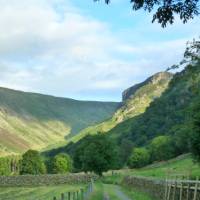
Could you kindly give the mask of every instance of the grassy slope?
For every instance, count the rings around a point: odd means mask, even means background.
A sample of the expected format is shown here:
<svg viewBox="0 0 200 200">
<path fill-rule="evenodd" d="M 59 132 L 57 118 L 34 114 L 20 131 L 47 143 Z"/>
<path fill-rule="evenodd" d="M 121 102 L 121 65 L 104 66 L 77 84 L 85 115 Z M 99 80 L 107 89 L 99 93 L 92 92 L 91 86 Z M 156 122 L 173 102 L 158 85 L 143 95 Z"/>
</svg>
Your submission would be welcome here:
<svg viewBox="0 0 200 200">
<path fill-rule="evenodd" d="M 128 169 L 118 170 L 119 174 L 120 175 L 108 178 L 107 177 L 107 181 L 112 182 L 110 181 L 114 181 L 118 182 L 121 181 L 124 175 L 142 176 L 147 177 L 151 177 L 165 179 L 168 174 L 172 175 L 181 175 L 190 176 L 193 178 L 197 176 L 200 176 L 200 165 L 193 162 L 193 160 L 190 154 L 186 154 L 176 158 L 166 161 L 155 163 L 144 168 L 138 169 Z"/>
<path fill-rule="evenodd" d="M 74 137 L 72 141 L 76 142 L 81 138 L 88 134 L 95 134 L 99 132 L 106 132 L 110 130 L 116 126 L 118 124 L 128 119 L 144 113 L 146 109 L 150 104 L 153 100 L 161 96 L 161 94 L 165 91 L 168 86 L 169 82 L 172 78 L 172 74 L 166 72 L 162 72 L 156 74 L 139 85 L 141 85 L 129 98 L 125 100 L 124 105 L 116 111 L 112 118 L 106 121 L 101 123 L 94 126 L 91 126 L 81 131 L 78 135 Z"/>
<path fill-rule="evenodd" d="M 90 125 L 101 122 L 111 117 L 119 105 L 119 103 L 107 102 L 78 101 L 71 99 L 63 98 L 59 98 L 51 96 L 31 93 L 27 93 L 1 88 L 0 89 L 0 155 L 4 155 L 12 153 L 19 153 L 29 148 L 40 149 L 52 144 L 65 141 L 65 139 L 70 133 L 75 134 Z"/>
<path fill-rule="evenodd" d="M 61 185 L 59 186 L 49 186 L 31 187 L 9 187 L 0 188 L 0 200 L 14 200 L 12 199 L 19 200 L 37 200 L 35 199 L 44 200 L 48 200 L 46 199 L 52 200 L 55 195 L 59 200 L 61 196 L 61 193 L 65 193 L 69 191 L 71 191 L 71 192 L 79 190 L 79 189 L 84 187 L 84 185 Z"/>
</svg>

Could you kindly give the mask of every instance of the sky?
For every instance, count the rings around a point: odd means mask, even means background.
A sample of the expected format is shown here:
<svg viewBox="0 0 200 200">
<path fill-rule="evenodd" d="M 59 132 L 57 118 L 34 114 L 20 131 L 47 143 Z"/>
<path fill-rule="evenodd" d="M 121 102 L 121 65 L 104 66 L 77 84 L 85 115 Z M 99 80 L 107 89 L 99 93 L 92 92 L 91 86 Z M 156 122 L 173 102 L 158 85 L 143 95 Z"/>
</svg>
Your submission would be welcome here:
<svg viewBox="0 0 200 200">
<path fill-rule="evenodd" d="M 142 81 L 157 72 L 166 70 L 170 66 L 179 62 L 182 58 L 185 47 L 187 41 L 198 37 L 200 32 L 200 17 L 197 17 L 186 24 L 184 24 L 177 18 L 174 24 L 168 26 L 164 29 L 157 23 L 151 23 L 153 13 L 146 13 L 143 11 L 132 11 L 130 1 L 120 0 L 113 0 L 111 4 L 106 5 L 103 0 L 95 3 L 91 0 L 0 0 L 0 86 L 20 90 L 40 93 L 83 100 L 120 101 L 122 91 L 131 86 Z"/>
</svg>

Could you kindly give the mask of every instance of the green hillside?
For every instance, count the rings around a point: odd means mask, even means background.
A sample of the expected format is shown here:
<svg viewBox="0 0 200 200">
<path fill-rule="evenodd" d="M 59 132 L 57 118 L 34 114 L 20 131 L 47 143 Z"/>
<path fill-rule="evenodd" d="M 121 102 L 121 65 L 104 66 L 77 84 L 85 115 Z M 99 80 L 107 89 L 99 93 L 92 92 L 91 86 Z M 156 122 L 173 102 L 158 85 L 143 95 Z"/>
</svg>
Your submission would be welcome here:
<svg viewBox="0 0 200 200">
<path fill-rule="evenodd" d="M 119 103 L 107 102 L 79 101 L 65 98 L 61 98 L 33 93 L 27 93 L 4 88 L 0 88 L 0 155 L 6 155 L 14 153 L 19 153 L 29 148 L 40 149 L 47 147 L 49 145 L 65 141 L 66 138 L 77 133 L 81 130 L 89 126 L 103 121 L 111 117 L 119 106 Z"/>
<path fill-rule="evenodd" d="M 95 134 L 99 132 L 106 132 L 113 128 L 118 124 L 128 119 L 144 113 L 146 109 L 150 104 L 153 101 L 157 98 L 161 96 L 161 95 L 166 89 L 167 88 L 170 81 L 173 76 L 171 73 L 165 72 L 161 72 L 152 76 L 143 82 L 134 86 L 129 88 L 123 92 L 123 103 L 122 107 L 117 110 L 111 119 L 108 120 L 94 126 L 89 127 L 83 130 L 78 134 L 80 135 L 75 136 L 73 141 L 77 141 L 82 137 L 88 134 Z"/>
<path fill-rule="evenodd" d="M 180 153 L 188 152 L 188 135 L 190 131 L 189 123 L 191 118 L 191 110 L 196 103 L 200 100 L 200 63 L 194 66 L 187 66 L 183 71 L 176 74 L 173 78 L 169 85 L 168 89 L 164 92 L 160 98 L 155 99 L 147 109 L 145 113 L 141 115 L 127 120 L 119 124 L 108 132 L 111 136 L 119 139 L 119 143 L 122 139 L 126 139 L 134 142 L 134 145 L 143 146 L 149 142 L 153 138 L 160 135 L 170 135 L 174 136 L 174 141 L 178 148 L 180 148 Z"/>
<path fill-rule="evenodd" d="M 124 101 L 122 105 L 114 114 L 110 119 L 96 125 L 88 127 L 89 128 L 84 129 L 78 134 L 74 136 L 68 140 L 68 144 L 69 145 L 58 148 L 54 148 L 54 147 L 49 151 L 48 151 L 44 154 L 50 155 L 54 155 L 60 152 L 67 151 L 73 151 L 74 148 L 80 144 L 78 143 L 74 145 L 71 142 L 75 143 L 85 136 L 90 134 L 91 135 L 96 134 L 99 132 L 103 133 L 108 131 L 115 127 L 118 124 L 123 121 L 132 117 L 135 117 L 145 112 L 146 108 L 150 105 L 151 102 L 160 97 L 163 92 L 165 91 L 168 86 L 169 83 L 173 76 L 171 73 L 165 72 L 161 72 L 152 76 L 143 82 L 134 86 L 129 88 L 123 92 L 123 98 Z M 125 94 L 129 94 L 129 96 L 124 97 Z"/>
</svg>

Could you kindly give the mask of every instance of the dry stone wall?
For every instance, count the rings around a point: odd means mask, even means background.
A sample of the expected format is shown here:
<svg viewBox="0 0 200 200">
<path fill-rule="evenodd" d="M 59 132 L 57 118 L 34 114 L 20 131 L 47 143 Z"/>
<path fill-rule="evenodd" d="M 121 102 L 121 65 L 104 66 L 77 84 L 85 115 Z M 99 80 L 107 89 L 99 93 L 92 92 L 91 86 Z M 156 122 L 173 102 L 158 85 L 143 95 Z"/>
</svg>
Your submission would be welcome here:
<svg viewBox="0 0 200 200">
<path fill-rule="evenodd" d="M 50 185 L 67 184 L 71 184 L 88 183 L 91 179 L 96 180 L 98 177 L 96 175 L 90 174 L 70 174 L 68 175 L 36 175 L 38 176 L 31 175 L 11 176 L 0 176 L 0 187 L 4 187 L 27 186 L 35 186 Z"/>
</svg>

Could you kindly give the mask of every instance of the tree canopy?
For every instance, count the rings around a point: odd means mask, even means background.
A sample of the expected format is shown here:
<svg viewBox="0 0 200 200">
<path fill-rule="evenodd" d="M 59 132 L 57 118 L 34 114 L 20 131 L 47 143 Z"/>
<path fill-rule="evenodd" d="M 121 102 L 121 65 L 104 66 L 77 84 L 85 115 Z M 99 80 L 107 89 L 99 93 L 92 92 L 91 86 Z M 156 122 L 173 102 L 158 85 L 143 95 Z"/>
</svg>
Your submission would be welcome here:
<svg viewBox="0 0 200 200">
<path fill-rule="evenodd" d="M 105 135 L 101 134 L 97 134 L 99 135 L 89 136 L 85 137 L 82 142 L 76 150 L 74 157 L 74 165 L 78 170 L 88 172 L 88 171 L 93 172 L 101 176 L 103 172 L 105 172 L 109 170 L 109 169 L 113 169 L 116 165 L 117 155 L 116 148 L 112 141 Z"/>
<path fill-rule="evenodd" d="M 150 159 L 150 155 L 147 149 L 145 148 L 134 148 L 130 157 L 128 161 L 128 166 L 131 168 L 139 168 L 143 167 L 149 163 Z"/>
<path fill-rule="evenodd" d="M 41 157 L 40 156 L 39 152 L 34 150 L 29 150 L 23 154 L 22 159 L 20 162 L 20 174 L 31 174 L 35 175 L 40 174 L 44 174 L 46 172 L 46 168 L 44 163 Z"/>
<path fill-rule="evenodd" d="M 168 0 L 131 0 L 130 2 L 134 11 L 141 10 L 139 9 L 144 9 L 145 11 L 150 12 L 154 11 L 152 22 L 158 21 L 158 23 L 160 23 L 162 27 L 166 27 L 167 24 L 173 24 L 176 15 L 178 15 L 180 19 L 183 23 L 185 23 L 189 20 L 194 18 L 195 16 L 199 15 L 199 0 L 174 0 L 176 1 Z M 105 0 L 105 4 L 106 2 L 107 4 L 111 2 L 111 0 Z M 96 1 L 100 1 L 98 0 L 93 0 Z"/>
<path fill-rule="evenodd" d="M 52 159 L 52 160 L 50 165 L 51 173 L 56 174 L 63 174 L 71 171 L 72 169 L 72 161 L 69 155 L 67 154 L 61 153 L 57 155 Z"/>
</svg>

